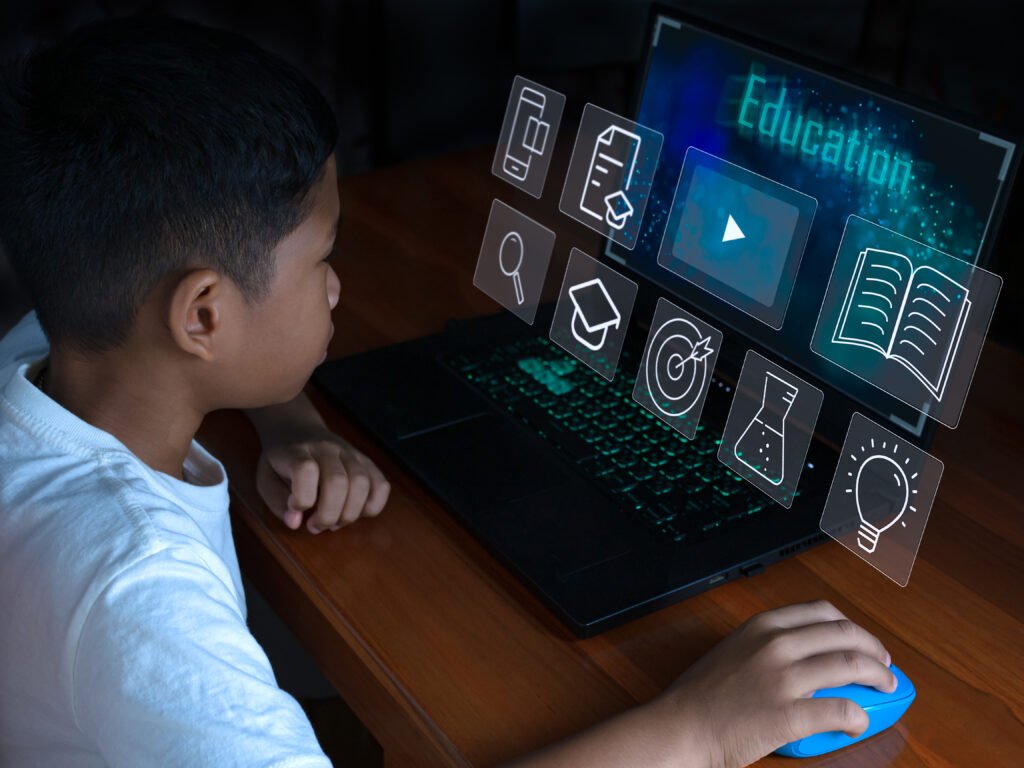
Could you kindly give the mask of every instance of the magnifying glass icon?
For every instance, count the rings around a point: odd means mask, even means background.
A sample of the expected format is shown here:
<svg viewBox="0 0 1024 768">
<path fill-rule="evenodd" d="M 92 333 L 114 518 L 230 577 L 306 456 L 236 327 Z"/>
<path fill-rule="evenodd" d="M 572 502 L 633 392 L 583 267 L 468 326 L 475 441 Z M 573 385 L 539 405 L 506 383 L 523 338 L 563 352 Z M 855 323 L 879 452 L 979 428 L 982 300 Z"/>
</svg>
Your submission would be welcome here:
<svg viewBox="0 0 1024 768">
<path fill-rule="evenodd" d="M 523 240 L 517 232 L 511 230 L 503 239 L 500 244 L 498 257 L 500 269 L 504 275 L 512 278 L 515 290 L 517 304 L 522 305 L 525 301 L 521 279 L 519 273 L 522 264 L 524 252 Z"/>
</svg>

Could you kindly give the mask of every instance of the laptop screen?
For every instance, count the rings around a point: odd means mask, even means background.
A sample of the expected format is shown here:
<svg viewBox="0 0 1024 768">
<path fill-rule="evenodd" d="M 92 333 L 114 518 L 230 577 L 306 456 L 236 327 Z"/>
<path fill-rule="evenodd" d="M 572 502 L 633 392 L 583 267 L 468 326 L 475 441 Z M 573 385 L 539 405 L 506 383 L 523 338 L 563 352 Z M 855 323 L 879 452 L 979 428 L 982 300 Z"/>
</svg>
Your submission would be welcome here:
<svg viewBox="0 0 1024 768">
<path fill-rule="evenodd" d="M 722 325 L 727 336 L 739 334 L 911 434 L 922 435 L 927 421 L 921 413 L 817 355 L 811 348 L 811 339 L 844 229 L 852 214 L 971 263 L 985 265 L 989 242 L 1008 193 L 1013 144 L 965 125 L 695 27 L 667 15 L 656 15 L 636 121 L 665 135 L 662 156 L 651 189 L 643 230 L 631 252 L 608 241 L 606 255 L 657 285 L 659 292 L 695 307 Z M 793 289 L 775 324 L 755 317 L 743 307 L 659 265 L 659 254 L 687 151 L 700 161 L 695 173 L 714 174 L 715 163 L 761 177 L 775 190 L 787 188 L 795 206 L 806 200 L 816 204 Z M 742 237 L 742 222 L 730 220 L 724 239 Z"/>
</svg>

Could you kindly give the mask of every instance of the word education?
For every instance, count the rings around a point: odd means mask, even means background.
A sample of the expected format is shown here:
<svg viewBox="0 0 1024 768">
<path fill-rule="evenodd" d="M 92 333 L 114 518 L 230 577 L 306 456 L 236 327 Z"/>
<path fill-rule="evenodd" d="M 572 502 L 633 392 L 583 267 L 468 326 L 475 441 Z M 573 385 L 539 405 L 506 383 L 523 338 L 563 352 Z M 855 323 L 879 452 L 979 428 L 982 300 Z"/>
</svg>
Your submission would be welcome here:
<svg viewBox="0 0 1024 768">
<path fill-rule="evenodd" d="M 769 142 L 790 148 L 809 158 L 817 158 L 823 166 L 830 166 L 902 195 L 906 195 L 908 184 L 913 177 L 913 160 L 901 155 L 891 147 L 877 144 L 877 132 L 845 124 L 837 118 L 830 118 L 827 123 L 812 111 L 790 106 L 787 102 L 787 89 L 784 84 L 774 92 L 768 86 L 768 77 L 751 72 L 747 77 L 739 107 L 737 125 Z"/>
</svg>

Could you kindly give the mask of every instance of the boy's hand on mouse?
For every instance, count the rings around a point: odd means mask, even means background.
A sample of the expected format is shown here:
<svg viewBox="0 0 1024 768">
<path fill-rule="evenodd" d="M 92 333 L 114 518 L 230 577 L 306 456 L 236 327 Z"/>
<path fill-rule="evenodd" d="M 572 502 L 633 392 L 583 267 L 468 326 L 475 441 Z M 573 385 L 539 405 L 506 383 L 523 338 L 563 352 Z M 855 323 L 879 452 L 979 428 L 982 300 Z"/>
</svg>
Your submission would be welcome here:
<svg viewBox="0 0 1024 768">
<path fill-rule="evenodd" d="M 320 433 L 265 447 L 257 465 L 257 487 L 264 500 L 289 528 L 298 529 L 306 512 L 311 511 L 305 527 L 312 533 L 341 528 L 363 517 L 374 517 L 381 512 L 390 494 L 390 484 L 372 461 L 338 436 L 325 429 Z"/>
<path fill-rule="evenodd" d="M 853 736 L 863 733 L 869 721 L 863 709 L 846 698 L 810 698 L 819 689 L 857 683 L 891 693 L 896 687 L 896 678 L 889 669 L 890 656 L 878 639 L 845 617 L 826 600 L 789 606 L 754 616 L 691 667 L 653 703 L 667 711 L 667 719 L 685 727 L 689 741 L 705 759 L 698 763 L 721 768 L 744 766 L 768 754 L 784 744 L 822 731 L 841 731 Z"/>
</svg>

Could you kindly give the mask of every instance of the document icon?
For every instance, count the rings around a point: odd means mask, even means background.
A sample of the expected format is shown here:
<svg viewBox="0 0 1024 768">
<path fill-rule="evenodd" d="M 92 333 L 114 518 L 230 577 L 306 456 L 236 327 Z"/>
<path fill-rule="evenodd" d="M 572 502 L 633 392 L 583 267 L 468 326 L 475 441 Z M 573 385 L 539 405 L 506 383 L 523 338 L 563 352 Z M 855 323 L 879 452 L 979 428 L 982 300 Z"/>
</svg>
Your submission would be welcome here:
<svg viewBox="0 0 1024 768">
<path fill-rule="evenodd" d="M 560 203 L 560 210 L 630 250 L 635 248 L 655 171 L 664 139 L 662 134 L 588 103 L 581 120 Z"/>
<path fill-rule="evenodd" d="M 608 225 L 621 230 L 630 216 L 634 214 L 634 208 L 627 195 L 636 165 L 636 160 L 642 141 L 638 135 L 612 124 L 600 134 L 595 145 L 584 188 L 580 205 L 581 210 L 599 221 L 604 219 Z"/>
</svg>

